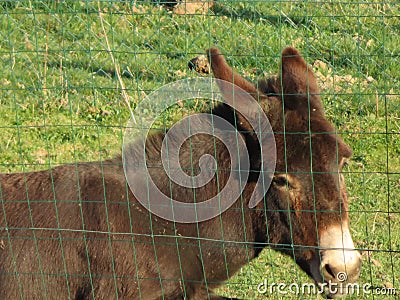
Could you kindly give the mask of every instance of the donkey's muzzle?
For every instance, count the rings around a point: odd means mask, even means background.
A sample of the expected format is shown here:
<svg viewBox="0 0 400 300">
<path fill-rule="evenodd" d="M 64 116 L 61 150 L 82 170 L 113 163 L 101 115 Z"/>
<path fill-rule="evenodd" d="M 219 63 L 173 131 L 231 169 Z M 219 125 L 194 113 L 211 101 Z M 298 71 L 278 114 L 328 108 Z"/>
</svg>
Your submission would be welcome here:
<svg viewBox="0 0 400 300">
<path fill-rule="evenodd" d="M 351 293 L 354 288 L 354 284 L 359 278 L 361 267 L 361 257 L 359 253 L 355 248 L 348 227 L 345 223 L 340 226 L 334 226 L 322 233 L 321 232 L 320 245 L 321 261 L 319 270 L 321 278 L 320 282 L 324 282 L 326 293 L 329 298 L 336 298 Z"/>
</svg>

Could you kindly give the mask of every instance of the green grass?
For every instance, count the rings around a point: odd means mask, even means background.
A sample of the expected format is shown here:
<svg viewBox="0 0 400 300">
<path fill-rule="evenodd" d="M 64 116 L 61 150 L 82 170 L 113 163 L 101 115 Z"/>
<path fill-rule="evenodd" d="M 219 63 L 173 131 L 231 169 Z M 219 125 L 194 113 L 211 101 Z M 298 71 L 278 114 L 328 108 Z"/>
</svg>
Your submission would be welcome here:
<svg viewBox="0 0 400 300">
<path fill-rule="evenodd" d="M 111 48 L 121 70 L 123 81 L 134 107 L 145 95 L 167 83 L 180 79 L 199 76 L 187 69 L 187 61 L 213 45 L 218 46 L 236 70 L 251 80 L 277 72 L 280 52 L 285 46 L 292 45 L 300 49 L 308 62 L 316 66 L 327 116 L 337 127 L 345 141 L 350 144 L 354 152 L 352 161 L 347 169 L 346 181 L 351 199 L 351 215 L 353 239 L 364 255 L 361 283 L 369 283 L 377 287 L 395 287 L 400 294 L 400 61 L 400 7 L 393 2 L 315 2 L 305 1 L 283 2 L 263 2 L 259 1 L 235 2 L 220 1 L 205 15 L 179 16 L 147 1 L 137 1 L 134 7 L 130 1 L 101 2 L 104 22 Z M 123 103 L 112 61 L 106 50 L 106 42 L 97 11 L 97 1 L 0 1 L 0 130 L 2 137 L 0 144 L 0 172 L 11 172 L 43 169 L 57 164 L 109 158 L 121 152 L 123 130 L 129 117 L 128 111 Z M 269 282 L 301 283 L 311 281 L 290 259 L 266 248 L 260 258 L 245 267 L 219 291 L 223 294 L 246 298 L 259 298 L 298 299 L 297 295 L 258 295 L 256 285 L 268 277 Z M 170 111 L 165 117 L 166 124 L 191 111 L 201 109 L 202 104 L 188 104 Z M 360 299 L 374 298 L 364 295 Z"/>
</svg>

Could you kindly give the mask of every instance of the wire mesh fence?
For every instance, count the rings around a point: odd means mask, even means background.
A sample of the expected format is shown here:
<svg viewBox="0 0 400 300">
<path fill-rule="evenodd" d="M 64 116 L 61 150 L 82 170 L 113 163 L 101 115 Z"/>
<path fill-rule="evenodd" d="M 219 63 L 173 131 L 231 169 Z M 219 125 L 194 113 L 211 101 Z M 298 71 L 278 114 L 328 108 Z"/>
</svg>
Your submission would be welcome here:
<svg viewBox="0 0 400 300">
<path fill-rule="evenodd" d="M 127 104 L 134 110 L 145 97 L 164 85 L 201 76 L 187 66 L 190 60 L 216 45 L 225 56 L 227 62 L 245 78 L 253 82 L 282 72 L 281 53 L 286 46 L 295 46 L 311 66 L 318 84 L 326 117 L 341 137 L 352 149 L 353 155 L 343 170 L 350 201 L 348 210 L 351 223 L 351 237 L 363 261 L 358 283 L 368 287 L 348 297 L 356 299 L 386 299 L 398 297 L 400 290 L 400 126 L 399 118 L 400 100 L 400 4 L 394 1 L 63 1 L 0 1 L 0 131 L 3 136 L 0 143 L 0 171 L 4 173 L 24 173 L 13 185 L 19 192 L 8 196 L 5 186 L 8 179 L 0 177 L 1 222 L 0 251 L 0 273 L 0 294 L 15 299 L 169 299 L 166 292 L 158 296 L 157 289 L 168 291 L 171 282 L 179 283 L 177 288 L 182 298 L 192 299 L 188 290 L 183 273 L 200 261 L 201 285 L 205 286 L 207 293 L 194 295 L 193 299 L 212 299 L 211 286 L 222 283 L 222 278 L 210 283 L 206 279 L 206 256 L 222 247 L 224 255 L 211 260 L 216 272 L 231 278 L 216 290 L 216 294 L 244 299 L 274 298 L 281 299 L 307 299 L 321 296 L 288 288 L 290 284 L 300 285 L 312 281 L 299 266 L 294 253 L 297 245 L 293 238 L 282 244 L 267 238 L 262 244 L 265 248 L 255 260 L 251 258 L 255 241 L 248 240 L 244 228 L 222 228 L 223 218 L 213 230 L 218 233 L 210 240 L 197 228 L 191 236 L 182 235 L 175 225 L 163 232 L 157 224 L 164 222 L 154 216 L 140 226 L 135 224 L 135 215 L 145 208 L 129 204 L 130 187 L 110 175 L 114 169 L 103 165 L 123 165 L 120 157 L 126 125 L 131 116 Z M 153 129 L 163 132 L 186 115 L 210 110 L 208 102 L 195 99 L 177 103 L 161 115 Z M 88 195 L 82 193 L 79 162 L 101 161 L 99 169 L 89 171 L 103 174 L 87 186 L 93 187 Z M 165 278 L 160 260 L 169 253 L 173 258 L 170 268 L 177 267 L 178 273 Z M 234 272 L 230 270 L 229 255 L 244 256 L 247 263 Z M 142 274 L 138 266 L 153 261 L 154 275 Z M 46 191 L 39 185 L 29 186 L 31 176 L 49 183 Z M 115 220 L 130 220 L 126 232 L 119 232 Z M 193 256 L 187 255 L 194 265 L 179 256 L 180 250 L 193 248 Z M 299 179 L 302 174 L 291 171 L 286 161 L 286 168 L 276 170 Z M 71 178 L 63 178 L 55 167 L 67 163 L 63 170 L 69 170 Z M 148 255 L 137 253 L 137 243 L 149 244 Z M 241 240 L 230 240 L 230 231 L 241 231 Z M 65 210 L 76 211 L 76 219 L 72 220 L 60 207 L 65 204 Z M 50 170 L 45 177 L 35 177 L 31 171 Z M 312 137 L 329 133 L 309 127 Z M 338 145 L 331 155 L 336 158 L 336 173 L 339 165 Z M 81 258 L 86 267 L 75 267 L 75 256 Z M 289 248 L 286 256 L 270 248 Z M 303 176 L 318 177 L 320 172 L 311 170 Z M 120 207 L 121 215 L 115 216 L 110 206 Z M 94 249 L 104 249 L 98 257 L 90 255 Z M 312 189 L 314 202 L 318 200 L 317 185 Z M 58 189 L 69 192 L 60 199 Z M 296 231 L 296 223 L 291 224 L 289 216 L 288 226 Z M 125 271 L 124 264 L 137 267 Z M 242 207 L 241 218 L 249 216 Z M 95 285 L 99 279 L 104 279 L 105 283 Z M 145 116 L 153 111 L 141 110 Z M 319 246 L 307 243 L 306 248 Z M 287 289 L 278 289 L 280 283 Z"/>
</svg>

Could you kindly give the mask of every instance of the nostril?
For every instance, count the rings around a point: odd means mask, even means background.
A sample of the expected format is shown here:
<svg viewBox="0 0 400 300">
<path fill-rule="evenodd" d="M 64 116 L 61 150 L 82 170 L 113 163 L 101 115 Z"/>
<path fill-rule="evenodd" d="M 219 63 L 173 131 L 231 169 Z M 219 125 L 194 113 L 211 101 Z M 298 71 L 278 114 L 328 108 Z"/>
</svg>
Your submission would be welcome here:
<svg viewBox="0 0 400 300">
<path fill-rule="evenodd" d="M 326 277 L 335 278 L 335 276 L 336 276 L 334 272 L 331 268 L 329 264 L 326 264 L 324 267 L 324 276 Z M 328 275 L 330 276 L 327 276 Z"/>
<path fill-rule="evenodd" d="M 337 281 L 341 282 L 349 280 L 352 282 L 358 279 L 360 272 L 361 265 L 361 261 L 358 257 L 347 264 L 341 262 L 333 261 L 327 262 L 322 264 L 321 269 L 321 275 L 323 275 L 325 281 L 334 280 L 332 281 Z"/>
</svg>

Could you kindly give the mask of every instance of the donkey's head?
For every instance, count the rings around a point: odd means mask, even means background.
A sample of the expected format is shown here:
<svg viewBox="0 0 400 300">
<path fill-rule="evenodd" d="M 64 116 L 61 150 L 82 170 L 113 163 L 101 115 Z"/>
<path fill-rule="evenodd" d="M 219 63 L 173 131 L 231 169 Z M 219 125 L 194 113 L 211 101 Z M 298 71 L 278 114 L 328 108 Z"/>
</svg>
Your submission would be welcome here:
<svg viewBox="0 0 400 300">
<path fill-rule="evenodd" d="M 350 233 L 348 212 L 349 204 L 342 169 L 352 154 L 351 148 L 342 141 L 329 121 L 325 118 L 316 81 L 312 71 L 295 48 L 287 48 L 283 51 L 280 76 L 259 82 L 258 88 L 234 72 L 227 64 L 217 49 L 213 48 L 208 51 L 211 66 L 215 77 L 235 84 L 248 92 L 259 101 L 270 121 L 273 128 L 277 149 L 277 162 L 274 177 L 264 202 L 259 203 L 258 207 L 267 213 L 268 237 L 264 240 L 277 249 L 288 254 L 319 284 L 330 282 L 339 284 L 346 277 L 349 282 L 354 282 L 359 276 L 361 263 L 359 254 L 355 249 Z"/>
</svg>

